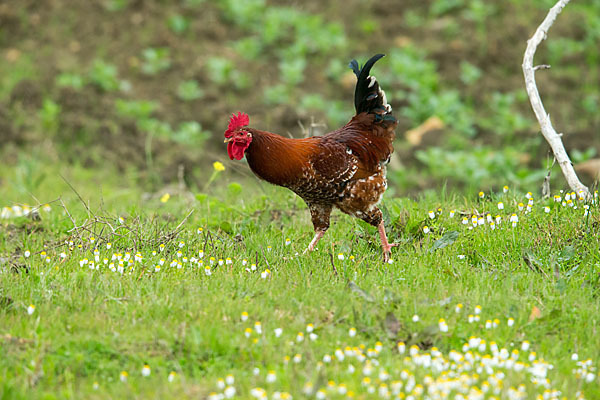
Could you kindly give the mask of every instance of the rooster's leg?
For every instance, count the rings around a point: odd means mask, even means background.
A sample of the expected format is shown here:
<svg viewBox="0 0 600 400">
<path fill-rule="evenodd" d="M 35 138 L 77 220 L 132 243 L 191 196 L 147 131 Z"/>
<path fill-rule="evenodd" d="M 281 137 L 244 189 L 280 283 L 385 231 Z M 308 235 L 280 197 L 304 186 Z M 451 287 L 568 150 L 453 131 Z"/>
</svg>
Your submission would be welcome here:
<svg viewBox="0 0 600 400">
<path fill-rule="evenodd" d="M 385 230 L 383 219 L 378 225 L 378 229 L 381 241 L 383 253 L 384 253 L 384 262 L 387 262 L 389 260 L 391 252 L 391 248 L 396 246 L 399 245 L 395 243 L 389 244 Z"/>
<path fill-rule="evenodd" d="M 325 232 L 324 230 L 317 230 L 314 237 L 308 246 L 308 247 L 305 252 L 308 251 L 312 251 L 314 250 L 316 245 L 320 239 L 321 239 Z"/>
<path fill-rule="evenodd" d="M 328 204 L 321 204 L 307 203 L 311 213 L 311 217 L 315 232 L 315 236 L 314 237 L 307 248 L 304 253 L 314 250 L 318 242 L 323 236 L 329 227 L 329 223 L 330 215 L 332 209 L 332 205 Z"/>
</svg>

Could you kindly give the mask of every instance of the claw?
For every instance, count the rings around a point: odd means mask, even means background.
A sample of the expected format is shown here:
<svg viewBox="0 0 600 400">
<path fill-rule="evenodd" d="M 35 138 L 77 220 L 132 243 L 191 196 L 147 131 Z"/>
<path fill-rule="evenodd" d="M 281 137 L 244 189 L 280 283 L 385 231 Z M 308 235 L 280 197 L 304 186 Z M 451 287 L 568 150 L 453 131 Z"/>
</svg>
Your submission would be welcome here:
<svg viewBox="0 0 600 400">
<path fill-rule="evenodd" d="M 391 243 L 391 244 L 388 242 L 383 221 L 381 221 L 378 227 L 379 232 L 382 245 L 382 249 L 384 254 L 384 262 L 388 262 L 390 258 L 391 252 L 391 248 L 399 245 L 396 243 Z"/>
<path fill-rule="evenodd" d="M 391 249 L 399 245 L 398 243 L 389 243 L 385 246 L 382 246 L 383 250 L 384 258 L 384 262 L 388 262 L 390 258 L 391 254 Z"/>
<path fill-rule="evenodd" d="M 313 239 L 308 246 L 307 249 L 304 250 L 303 254 L 305 254 L 309 251 L 313 252 L 315 248 L 317 243 L 321 238 L 324 235 L 325 231 L 321 230 L 317 230 Z"/>
</svg>

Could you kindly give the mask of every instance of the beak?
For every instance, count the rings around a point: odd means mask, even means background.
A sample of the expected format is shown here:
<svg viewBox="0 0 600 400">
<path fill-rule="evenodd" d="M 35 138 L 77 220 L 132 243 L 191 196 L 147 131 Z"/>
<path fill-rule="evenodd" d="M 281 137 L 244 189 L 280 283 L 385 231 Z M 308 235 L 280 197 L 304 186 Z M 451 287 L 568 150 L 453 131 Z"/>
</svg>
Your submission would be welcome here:
<svg viewBox="0 0 600 400">
<path fill-rule="evenodd" d="M 231 138 L 226 138 L 224 139 L 224 143 L 227 143 L 233 140 L 233 137 L 229 137 Z"/>
</svg>

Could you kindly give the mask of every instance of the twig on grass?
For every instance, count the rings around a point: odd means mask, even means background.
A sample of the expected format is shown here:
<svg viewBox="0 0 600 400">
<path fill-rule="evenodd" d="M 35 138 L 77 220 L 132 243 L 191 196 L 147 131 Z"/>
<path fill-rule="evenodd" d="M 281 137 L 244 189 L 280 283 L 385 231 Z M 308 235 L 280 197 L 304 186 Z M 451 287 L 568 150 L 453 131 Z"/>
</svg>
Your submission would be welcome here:
<svg viewBox="0 0 600 400">
<path fill-rule="evenodd" d="M 533 272 L 539 273 L 543 274 L 546 278 L 546 279 L 550 279 L 547 273 L 540 267 L 535 259 L 532 255 L 527 252 L 525 252 L 522 256 L 523 260 L 524 260 L 527 267 Z"/>
<path fill-rule="evenodd" d="M 79 228 L 76 222 L 70 213 L 63 201 L 62 198 L 59 198 L 61 205 L 65 211 L 65 212 L 73 224 L 74 227 L 70 230 L 68 231 L 70 232 L 74 229 L 79 237 L 80 239 Z"/>
<path fill-rule="evenodd" d="M 63 175 L 59 173 L 59 174 L 61 177 L 65 182 L 77 196 L 86 209 L 88 213 L 88 218 L 90 215 L 90 214 L 95 216 L 95 215 L 91 210 L 88 205 L 85 202 L 81 196 L 77 191 L 71 184 Z"/>
<path fill-rule="evenodd" d="M 338 276 L 338 272 L 334 263 L 334 257 L 332 252 L 329 252 L 330 260 L 335 277 L 336 276 Z"/>
<path fill-rule="evenodd" d="M 261 251 L 267 267 L 270 271 L 271 268 L 269 264 L 265 254 L 264 249 L 262 246 L 263 245 L 260 245 Z M 258 263 L 257 264 L 258 266 Z"/>
<path fill-rule="evenodd" d="M 214 244 L 210 230 L 207 230 L 207 232 L 205 235 L 205 242 L 203 248 L 203 253 L 206 253 L 206 248 L 209 240 L 210 240 L 211 246 L 211 250 L 215 251 L 214 250 Z"/>
<path fill-rule="evenodd" d="M 194 211 L 193 208 L 182 220 L 174 229 L 167 233 L 160 236 L 156 239 L 155 240 L 163 244 L 169 243 L 171 241 L 176 237 L 182 229 L 183 224 L 184 224 Z"/>
<path fill-rule="evenodd" d="M 182 226 L 193 213 L 196 210 L 192 209 L 186 216 L 178 225 L 173 231 L 174 234 L 179 233 L 180 229 Z"/>
</svg>

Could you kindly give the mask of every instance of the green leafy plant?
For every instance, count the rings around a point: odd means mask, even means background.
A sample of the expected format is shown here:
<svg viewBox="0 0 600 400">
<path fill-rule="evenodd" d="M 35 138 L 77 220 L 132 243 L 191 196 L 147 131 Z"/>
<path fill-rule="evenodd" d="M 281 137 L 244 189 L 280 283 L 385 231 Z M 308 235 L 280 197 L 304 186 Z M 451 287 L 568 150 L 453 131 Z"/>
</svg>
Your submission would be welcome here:
<svg viewBox="0 0 600 400">
<path fill-rule="evenodd" d="M 286 85 L 282 84 L 278 84 L 273 86 L 267 87 L 264 91 L 264 101 L 267 105 L 284 104 L 288 102 L 291 96 L 290 89 Z"/>
<path fill-rule="evenodd" d="M 178 127 L 177 130 L 173 132 L 172 137 L 173 140 L 181 144 L 195 146 L 201 146 L 211 136 L 209 132 L 202 130 L 201 124 L 195 121 L 189 121 L 181 123 Z"/>
<path fill-rule="evenodd" d="M 223 85 L 228 84 L 230 80 L 234 70 L 234 65 L 232 60 L 226 58 L 213 56 L 208 58 L 206 62 L 206 67 L 209 78 L 214 82 L 219 85 Z"/>
<path fill-rule="evenodd" d="M 241 89 L 247 88 L 250 84 L 250 80 L 248 75 L 235 69 L 235 66 L 232 60 L 221 57 L 214 56 L 207 59 L 206 64 L 207 73 L 210 79 L 215 83 L 221 86 L 225 86 L 230 85 L 236 88 Z"/>
<path fill-rule="evenodd" d="M 483 147 L 472 147 L 465 150 L 450 150 L 438 147 L 433 147 L 416 152 L 416 157 L 426 165 L 428 173 L 435 178 L 446 180 L 450 178 L 469 187 L 484 187 L 495 181 L 518 181 L 532 183 L 539 179 L 543 179 L 544 171 L 531 172 L 520 166 L 521 151 L 509 147 L 501 149 L 482 146 Z"/>
<path fill-rule="evenodd" d="M 141 131 L 147 133 L 151 137 L 157 137 L 167 139 L 171 137 L 173 132 L 170 124 L 155 118 L 145 118 L 147 119 L 142 119 L 137 122 L 137 126 Z"/>
<path fill-rule="evenodd" d="M 104 0 L 103 5 L 105 9 L 112 12 L 116 12 L 124 10 L 129 4 L 129 0 Z"/>
<path fill-rule="evenodd" d="M 257 60 L 263 50 L 263 46 L 259 38 L 255 37 L 246 37 L 241 39 L 234 42 L 233 47 L 237 53 L 242 57 L 248 60 Z"/>
<path fill-rule="evenodd" d="M 360 21 L 359 25 L 360 29 L 363 33 L 368 34 L 374 33 L 377 29 L 378 25 L 378 21 L 374 19 L 369 18 L 365 18 Z"/>
<path fill-rule="evenodd" d="M 179 14 L 174 14 L 168 18 L 167 23 L 168 27 L 176 34 L 181 34 L 188 30 L 190 23 L 188 19 L 183 16 Z"/>
<path fill-rule="evenodd" d="M 230 0 L 222 0 L 219 4 L 224 10 L 224 16 L 229 20 L 243 27 L 249 28 L 254 26 L 258 22 L 265 11 L 266 7 L 266 0 L 248 0 L 244 1 Z"/>
<path fill-rule="evenodd" d="M 118 90 L 120 87 L 120 82 L 118 78 L 118 74 L 117 67 L 113 64 L 108 63 L 100 59 L 96 59 L 92 64 L 91 68 L 88 74 L 88 77 L 91 83 L 103 90 L 108 92 Z"/>
<path fill-rule="evenodd" d="M 60 125 L 60 119 L 61 109 L 60 105 L 56 103 L 52 100 L 46 97 L 43 102 L 42 107 L 39 112 L 39 116 L 41 124 L 43 130 L 51 135 L 53 135 L 57 132 Z"/>
<path fill-rule="evenodd" d="M 69 87 L 78 90 L 84 87 L 86 82 L 84 77 L 82 75 L 74 73 L 62 73 L 57 76 L 56 81 L 56 85 L 59 87 Z"/>
<path fill-rule="evenodd" d="M 460 65 L 460 78 L 463 83 L 467 85 L 471 85 L 476 82 L 481 78 L 482 73 L 480 69 L 476 66 L 466 61 L 462 61 Z"/>
<path fill-rule="evenodd" d="M 284 83 L 290 86 L 294 86 L 300 84 L 304 79 L 304 70 L 306 67 L 306 59 L 302 58 L 295 58 L 290 60 L 284 60 L 279 63 L 279 67 L 282 79 L 283 79 Z"/>
<path fill-rule="evenodd" d="M 600 94 L 596 93 L 592 93 L 585 96 L 581 101 L 582 108 L 588 113 L 593 115 L 597 117 L 597 111 L 600 105 Z"/>
<path fill-rule="evenodd" d="M 464 6 L 465 0 L 435 0 L 430 6 L 429 11 L 432 15 L 436 17 L 444 15 L 457 10 Z"/>
<path fill-rule="evenodd" d="M 487 45 L 485 38 L 487 37 L 487 25 L 488 18 L 492 16 L 497 10 L 497 6 L 493 3 L 482 0 L 470 0 L 463 12 L 463 14 L 466 19 L 474 22 L 479 36 L 483 39 L 480 46 L 485 49 Z"/>
<path fill-rule="evenodd" d="M 187 80 L 179 83 L 176 93 L 178 98 L 185 101 L 191 101 L 199 99 L 204 96 L 204 91 L 201 89 L 196 80 Z"/>
<path fill-rule="evenodd" d="M 149 75 L 155 75 L 162 71 L 166 70 L 171 67 L 170 52 L 168 48 L 145 48 L 142 53 L 143 62 L 141 68 L 142 72 Z"/>
<path fill-rule="evenodd" d="M 416 28 L 422 26 L 426 23 L 426 19 L 424 15 L 417 10 L 413 9 L 409 9 L 404 12 L 403 19 L 405 25 L 410 28 Z"/>
<path fill-rule="evenodd" d="M 342 78 L 345 73 L 349 72 L 348 66 L 347 62 L 345 62 L 339 59 L 335 58 L 330 60 L 326 68 L 326 74 L 328 78 L 338 82 Z"/>
<path fill-rule="evenodd" d="M 578 54 L 582 54 L 586 49 L 585 43 L 579 40 L 576 40 L 569 38 L 558 37 L 560 38 L 553 38 L 553 40 L 549 41 L 547 45 L 548 49 L 548 60 L 549 64 L 553 65 L 557 65 L 563 58 L 567 57 L 571 57 Z"/>
<path fill-rule="evenodd" d="M 158 103 L 154 101 L 138 100 L 129 100 L 117 99 L 115 102 L 116 112 L 122 116 L 137 120 L 141 120 L 146 119 L 150 117 L 152 113 L 158 109 Z"/>
<path fill-rule="evenodd" d="M 488 117 L 480 117 L 478 122 L 481 127 L 503 137 L 507 144 L 520 133 L 533 126 L 535 122 L 529 117 L 525 117 L 521 111 L 522 107 L 517 107 L 517 93 L 511 92 L 508 93 L 494 92 L 488 104 Z"/>
<path fill-rule="evenodd" d="M 570 153 L 571 159 L 573 163 L 579 163 L 591 159 L 596 156 L 597 152 L 595 148 L 591 147 L 582 151 L 577 149 L 574 149 L 570 151 Z"/>
<path fill-rule="evenodd" d="M 308 94 L 310 95 L 303 96 L 300 103 L 302 109 L 307 110 L 325 110 L 327 102 L 321 95 L 317 94 Z"/>
</svg>

